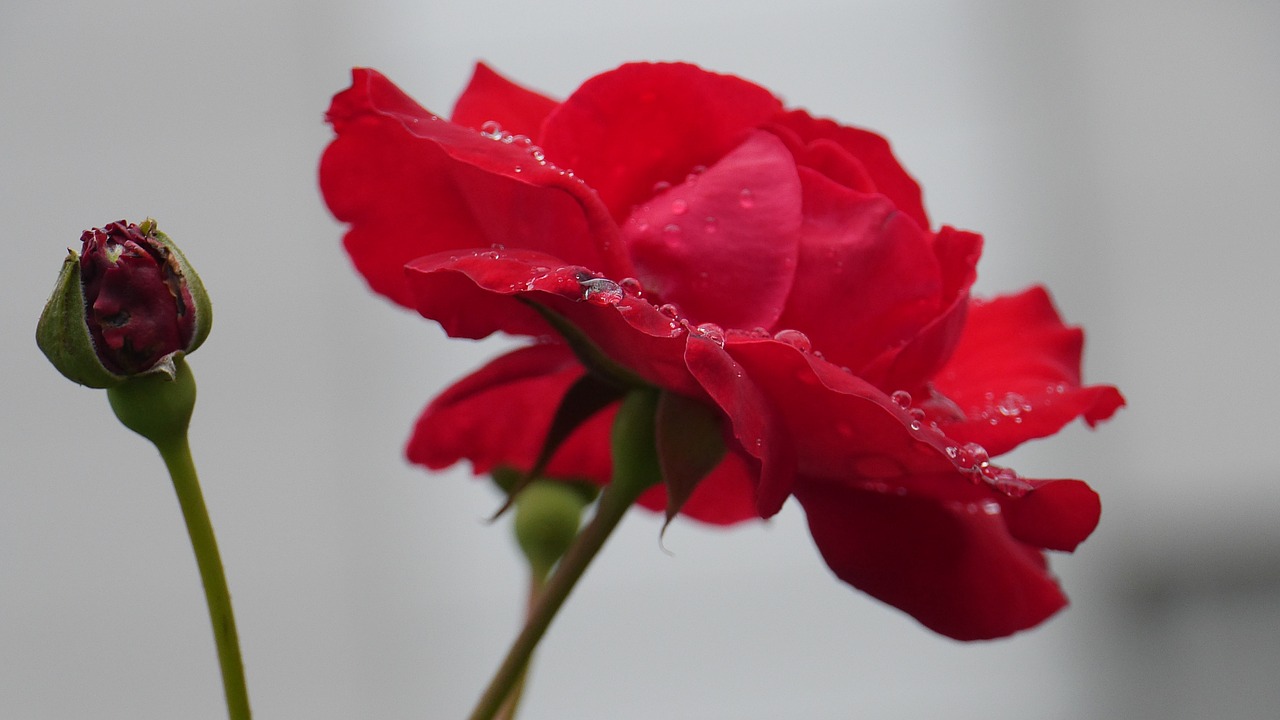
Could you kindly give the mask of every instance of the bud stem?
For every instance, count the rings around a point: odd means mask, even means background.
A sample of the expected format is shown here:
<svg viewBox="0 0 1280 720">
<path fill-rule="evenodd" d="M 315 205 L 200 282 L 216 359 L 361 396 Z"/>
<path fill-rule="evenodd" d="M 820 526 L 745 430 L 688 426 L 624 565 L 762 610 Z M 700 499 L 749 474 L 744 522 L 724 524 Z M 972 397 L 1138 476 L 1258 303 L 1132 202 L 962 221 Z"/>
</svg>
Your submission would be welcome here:
<svg viewBox="0 0 1280 720">
<path fill-rule="evenodd" d="M 574 541 L 537 597 L 525 624 L 471 715 L 469 720 L 492 720 L 518 684 L 533 652 L 571 591 L 627 511 L 645 490 L 660 481 L 654 438 L 654 420 L 657 406 L 658 390 L 651 388 L 641 388 L 630 392 L 622 402 L 613 430 L 613 477 L 600 496 L 595 514 Z"/>
<path fill-rule="evenodd" d="M 195 400 L 195 380 L 183 358 L 176 361 L 176 374 L 173 380 L 158 375 L 140 376 L 108 390 L 109 401 L 121 422 L 153 442 L 160 454 L 170 474 L 189 534 L 204 589 L 217 649 L 230 720 L 250 720 L 251 716 L 243 667 L 229 592 L 213 529 L 203 497 L 188 441 L 187 428 Z"/>
</svg>

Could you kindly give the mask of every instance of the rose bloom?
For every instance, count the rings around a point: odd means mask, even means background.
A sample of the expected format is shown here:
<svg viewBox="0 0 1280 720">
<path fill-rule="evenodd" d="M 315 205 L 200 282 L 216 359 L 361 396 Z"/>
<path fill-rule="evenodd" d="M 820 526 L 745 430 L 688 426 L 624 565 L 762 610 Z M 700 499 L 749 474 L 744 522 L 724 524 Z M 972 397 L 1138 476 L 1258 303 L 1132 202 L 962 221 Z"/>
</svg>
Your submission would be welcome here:
<svg viewBox="0 0 1280 720">
<path fill-rule="evenodd" d="M 681 507 L 682 514 L 718 525 L 774 515 L 791 495 L 803 506 L 816 546 L 837 577 L 955 639 L 1000 637 L 1037 624 L 1067 604 L 1042 550 L 1071 551 L 1092 532 L 1100 515 L 1099 497 L 1081 480 L 1029 480 L 988 460 L 1030 439 L 1051 435 L 1078 416 L 1092 426 L 1124 403 L 1116 388 L 1081 383 L 1082 332 L 1064 325 L 1041 287 L 982 303 L 968 297 L 981 247 L 979 235 L 944 226 L 934 231 L 917 186 L 878 135 L 788 108 L 757 84 L 683 64 L 629 64 L 590 79 L 562 103 L 516 85 L 480 64 L 448 121 L 426 111 L 375 70 L 356 69 L 351 87 L 335 96 L 327 116 L 337 135 L 320 162 L 320 186 L 333 215 L 349 225 L 344 246 L 372 289 L 440 324 L 451 337 L 482 338 L 498 331 L 534 339 L 451 386 L 425 410 L 407 446 L 410 460 L 437 469 L 468 459 L 476 471 L 533 467 L 563 397 L 589 370 L 548 320 L 548 310 L 574 326 L 607 361 L 658 387 L 705 404 L 720 417 L 728 453 Z M 576 428 L 551 459 L 546 475 L 607 484 L 612 403 Z M 666 491 L 658 485 L 640 502 L 662 508 Z"/>
</svg>

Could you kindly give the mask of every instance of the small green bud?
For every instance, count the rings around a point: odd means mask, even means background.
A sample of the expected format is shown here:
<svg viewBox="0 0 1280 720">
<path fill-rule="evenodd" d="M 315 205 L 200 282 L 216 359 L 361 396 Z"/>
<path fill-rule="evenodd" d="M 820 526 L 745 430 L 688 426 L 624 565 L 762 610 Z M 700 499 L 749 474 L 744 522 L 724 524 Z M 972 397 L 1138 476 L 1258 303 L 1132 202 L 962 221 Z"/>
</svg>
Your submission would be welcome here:
<svg viewBox="0 0 1280 720">
<path fill-rule="evenodd" d="M 530 483 L 517 497 L 514 524 L 515 536 L 533 571 L 539 577 L 545 577 L 568 549 L 578 533 L 583 511 L 589 500 L 587 496 L 572 485 L 552 481 L 541 480 Z"/>
<path fill-rule="evenodd" d="M 148 219 L 138 226 L 121 221 L 83 232 L 81 254 L 70 250 L 37 327 L 37 344 L 61 374 L 78 383 L 97 388 L 115 387 L 130 377 L 157 373 L 171 380 L 176 374 L 175 361 L 198 348 L 207 336 L 211 325 L 211 306 L 201 280 L 169 238 L 157 230 L 155 220 Z"/>
</svg>

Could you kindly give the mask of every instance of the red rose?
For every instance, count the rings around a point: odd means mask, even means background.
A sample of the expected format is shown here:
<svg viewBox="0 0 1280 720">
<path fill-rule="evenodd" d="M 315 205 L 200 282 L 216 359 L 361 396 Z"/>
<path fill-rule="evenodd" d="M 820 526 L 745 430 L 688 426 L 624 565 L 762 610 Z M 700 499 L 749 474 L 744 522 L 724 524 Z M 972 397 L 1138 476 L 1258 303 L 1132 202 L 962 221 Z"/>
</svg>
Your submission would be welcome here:
<svg viewBox="0 0 1280 720">
<path fill-rule="evenodd" d="M 731 450 L 681 509 L 689 516 L 720 524 L 773 515 L 792 494 L 805 508 L 816 545 L 837 576 L 955 639 L 991 638 L 1034 626 L 1066 604 L 1041 550 L 1072 550 L 1093 531 L 1101 509 L 1095 492 L 1079 480 L 1027 480 L 987 459 L 1026 440 L 1052 434 L 1078 416 L 1095 424 L 1124 404 L 1114 387 L 1080 385 L 1081 331 L 1063 326 L 1043 289 L 982 303 L 968 300 L 982 239 L 951 227 L 931 230 L 917 186 L 877 135 L 788 109 L 759 85 L 682 64 L 630 64 L 591 79 L 562 103 L 517 86 L 480 64 L 449 121 L 430 114 L 374 70 L 355 70 L 352 87 L 336 96 L 327 116 L 338 134 L 321 159 L 321 187 L 334 216 L 350 225 L 345 247 L 374 290 L 437 321 L 454 337 L 480 338 L 499 331 L 540 340 L 497 359 L 447 390 L 426 409 L 408 446 L 409 459 L 437 469 L 467 458 L 479 473 L 501 465 L 532 466 L 563 394 L 588 371 L 534 305 L 566 318 L 610 360 L 645 381 L 718 409 Z M 552 459 L 548 474 L 608 482 L 608 436 L 612 407 L 578 427 Z M 642 501 L 653 508 L 665 503 L 660 486 Z"/>
</svg>

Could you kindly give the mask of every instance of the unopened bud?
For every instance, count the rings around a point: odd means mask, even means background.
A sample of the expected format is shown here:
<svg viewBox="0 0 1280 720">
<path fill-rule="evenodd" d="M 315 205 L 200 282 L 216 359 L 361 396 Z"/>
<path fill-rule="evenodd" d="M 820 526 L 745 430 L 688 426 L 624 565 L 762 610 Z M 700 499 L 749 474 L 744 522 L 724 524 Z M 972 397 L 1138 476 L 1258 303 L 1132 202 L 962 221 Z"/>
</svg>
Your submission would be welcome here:
<svg viewBox="0 0 1280 720">
<path fill-rule="evenodd" d="M 133 376 L 161 373 L 172 379 L 176 359 L 195 350 L 207 337 L 211 323 L 211 306 L 201 281 L 171 240 L 156 229 L 156 221 L 149 219 L 138 225 L 121 221 L 83 232 L 81 253 L 70 252 L 37 327 L 37 344 L 59 371 L 74 382 L 98 388 L 112 387 Z"/>
</svg>

